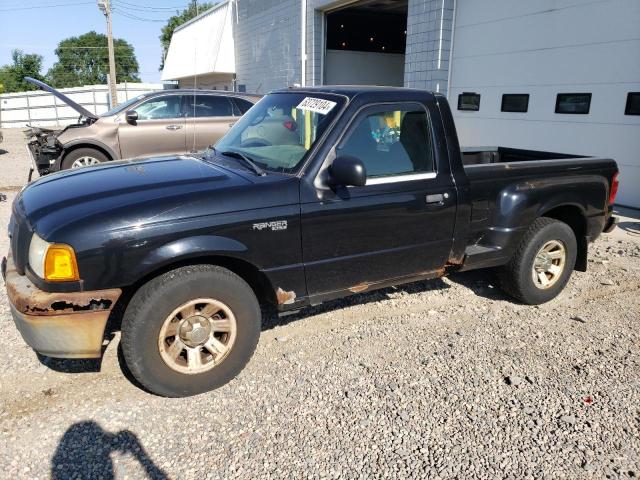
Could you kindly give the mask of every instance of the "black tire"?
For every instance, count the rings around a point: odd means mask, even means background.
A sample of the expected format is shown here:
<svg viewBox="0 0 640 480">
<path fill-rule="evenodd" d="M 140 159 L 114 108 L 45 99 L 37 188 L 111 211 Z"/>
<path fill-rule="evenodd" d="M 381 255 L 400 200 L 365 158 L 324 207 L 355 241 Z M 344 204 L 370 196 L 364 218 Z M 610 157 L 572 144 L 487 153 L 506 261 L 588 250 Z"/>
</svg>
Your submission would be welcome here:
<svg viewBox="0 0 640 480">
<path fill-rule="evenodd" d="M 574 232 L 567 224 L 551 218 L 543 217 L 536 219 L 524 235 L 521 241 L 509 263 L 498 270 L 498 277 L 502 290 L 525 304 L 535 305 L 547 302 L 556 297 L 565 287 L 575 266 L 577 251 L 577 244 Z M 566 251 L 564 267 L 553 285 L 545 289 L 539 288 L 532 277 L 532 273 L 536 256 L 544 245 L 553 240 L 561 242 Z"/>
<path fill-rule="evenodd" d="M 109 159 L 105 154 L 100 151 L 96 149 L 90 148 L 79 148 L 72 151 L 62 160 L 61 170 L 71 169 L 75 161 L 82 158 L 91 158 L 95 160 L 100 163 L 107 162 Z"/>
<path fill-rule="evenodd" d="M 261 329 L 261 314 L 257 298 L 248 284 L 241 278 L 227 269 L 211 265 L 193 265 L 179 268 L 154 278 L 139 289 L 132 298 L 122 319 L 122 348 L 126 364 L 133 376 L 148 390 L 161 396 L 180 397 L 198 394 L 217 388 L 227 383 L 241 371 L 252 356 L 257 344 Z M 237 326 L 235 341 L 228 355 L 217 365 L 206 372 L 190 374 L 178 372 L 167 365 L 160 354 L 158 340 L 163 323 L 173 310 L 191 300 L 212 297 L 229 306 L 235 317 Z"/>
</svg>

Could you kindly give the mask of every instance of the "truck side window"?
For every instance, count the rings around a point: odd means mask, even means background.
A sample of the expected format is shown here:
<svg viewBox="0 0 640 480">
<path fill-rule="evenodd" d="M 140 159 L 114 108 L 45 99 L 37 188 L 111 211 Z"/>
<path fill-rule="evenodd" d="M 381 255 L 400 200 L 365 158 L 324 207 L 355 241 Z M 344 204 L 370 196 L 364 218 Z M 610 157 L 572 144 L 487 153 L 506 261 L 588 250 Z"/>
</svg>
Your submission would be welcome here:
<svg viewBox="0 0 640 480">
<path fill-rule="evenodd" d="M 428 173 L 434 171 L 434 162 L 428 116 L 425 110 L 400 110 L 386 111 L 373 113 L 361 119 L 352 129 L 343 145 L 339 150 L 340 154 L 353 156 L 358 158 L 364 163 L 368 178 L 410 174 L 415 173 Z"/>
</svg>

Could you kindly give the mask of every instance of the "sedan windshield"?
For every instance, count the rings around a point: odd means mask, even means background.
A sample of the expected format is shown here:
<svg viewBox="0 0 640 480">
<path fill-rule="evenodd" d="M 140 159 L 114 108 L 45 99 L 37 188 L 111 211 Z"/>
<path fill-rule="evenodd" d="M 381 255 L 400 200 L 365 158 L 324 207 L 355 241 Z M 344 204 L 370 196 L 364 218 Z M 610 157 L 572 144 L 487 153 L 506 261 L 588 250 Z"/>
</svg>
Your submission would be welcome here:
<svg viewBox="0 0 640 480">
<path fill-rule="evenodd" d="M 262 99 L 245 114 L 215 146 L 216 150 L 222 152 L 237 152 L 249 158 L 263 169 L 287 173 L 293 173 L 301 166 L 306 154 L 329 126 L 344 102 L 343 97 L 325 94 L 288 92 L 269 94 Z"/>
<path fill-rule="evenodd" d="M 117 105 L 110 110 L 100 115 L 102 117 L 106 117 L 115 115 L 125 110 L 130 106 L 139 101 L 145 97 L 145 95 L 140 95 Z"/>
</svg>

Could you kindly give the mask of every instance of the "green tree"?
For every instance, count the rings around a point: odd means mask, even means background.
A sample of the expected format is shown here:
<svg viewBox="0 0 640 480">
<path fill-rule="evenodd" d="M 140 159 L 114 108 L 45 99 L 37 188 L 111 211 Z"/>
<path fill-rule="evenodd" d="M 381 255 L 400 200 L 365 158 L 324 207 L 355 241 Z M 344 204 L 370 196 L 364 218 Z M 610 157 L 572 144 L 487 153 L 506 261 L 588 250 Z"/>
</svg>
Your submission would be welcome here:
<svg viewBox="0 0 640 480">
<path fill-rule="evenodd" d="M 0 67 L 0 82 L 4 92 L 19 92 L 29 90 L 36 90 L 37 87 L 25 81 L 24 77 L 29 76 L 41 80 L 43 79 L 41 72 L 43 59 L 41 55 L 35 54 L 26 54 L 21 50 L 17 49 L 12 51 L 12 63 Z"/>
<path fill-rule="evenodd" d="M 214 3 L 206 3 L 198 4 L 198 0 L 191 0 L 189 5 L 181 12 L 176 10 L 176 15 L 169 18 L 166 25 L 162 27 L 160 38 L 162 50 L 162 56 L 159 70 L 163 70 L 164 66 L 164 62 L 166 57 L 174 30 L 179 26 L 185 23 L 195 17 L 199 14 L 213 7 Z"/>
<path fill-rule="evenodd" d="M 71 37 L 61 41 L 55 51 L 58 60 L 47 73 L 47 78 L 51 85 L 58 88 L 107 83 L 109 68 L 107 40 L 106 35 L 92 31 L 77 37 Z M 114 46 L 117 82 L 140 82 L 138 73 L 139 67 L 133 47 L 123 39 L 114 39 Z"/>
</svg>

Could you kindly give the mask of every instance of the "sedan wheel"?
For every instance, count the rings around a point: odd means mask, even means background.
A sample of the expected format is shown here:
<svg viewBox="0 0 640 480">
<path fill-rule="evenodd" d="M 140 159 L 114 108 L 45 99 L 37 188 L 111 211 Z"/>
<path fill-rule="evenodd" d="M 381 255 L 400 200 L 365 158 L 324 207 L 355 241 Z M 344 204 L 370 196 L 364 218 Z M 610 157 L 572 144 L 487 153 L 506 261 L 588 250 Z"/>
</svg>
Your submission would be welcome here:
<svg viewBox="0 0 640 480">
<path fill-rule="evenodd" d="M 84 156 L 77 159 L 72 163 L 71 168 L 73 169 L 78 168 L 95 165 L 102 163 L 97 159 L 93 157 L 88 156 Z"/>
</svg>

